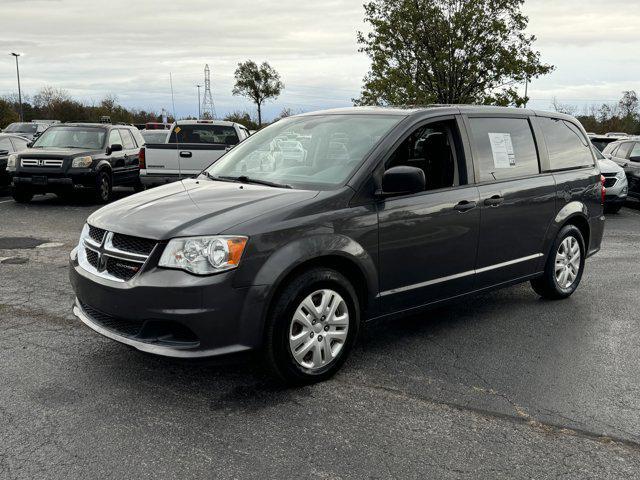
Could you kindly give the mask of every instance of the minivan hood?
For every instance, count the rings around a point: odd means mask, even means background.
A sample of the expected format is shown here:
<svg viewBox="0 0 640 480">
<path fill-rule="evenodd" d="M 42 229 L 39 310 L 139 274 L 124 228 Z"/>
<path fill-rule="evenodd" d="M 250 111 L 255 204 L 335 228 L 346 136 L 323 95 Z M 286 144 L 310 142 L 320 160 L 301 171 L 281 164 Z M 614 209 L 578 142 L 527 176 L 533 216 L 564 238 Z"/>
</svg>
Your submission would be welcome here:
<svg viewBox="0 0 640 480">
<path fill-rule="evenodd" d="M 120 200 L 104 207 L 94 213 L 87 219 L 92 226 L 119 233 L 158 240 L 184 236 L 220 234 L 238 224 L 279 208 L 313 198 L 318 195 L 318 191 L 295 190 L 256 185 L 204 180 L 188 179 L 148 190 Z M 238 235 L 243 232 L 230 232 Z"/>
<path fill-rule="evenodd" d="M 600 166 L 601 173 L 617 173 L 623 170 L 619 165 L 612 161 L 607 159 L 603 160 L 598 160 L 599 168 Z"/>
</svg>

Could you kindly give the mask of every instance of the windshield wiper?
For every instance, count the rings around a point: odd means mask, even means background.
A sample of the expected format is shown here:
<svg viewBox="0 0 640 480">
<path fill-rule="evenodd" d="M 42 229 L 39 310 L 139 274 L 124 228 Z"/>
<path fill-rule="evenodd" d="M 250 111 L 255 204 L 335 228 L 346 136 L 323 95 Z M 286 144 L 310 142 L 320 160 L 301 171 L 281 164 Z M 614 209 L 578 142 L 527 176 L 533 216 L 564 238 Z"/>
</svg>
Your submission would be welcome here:
<svg viewBox="0 0 640 480">
<path fill-rule="evenodd" d="M 200 173 L 204 175 L 211 180 L 215 181 L 232 182 L 238 182 L 234 179 L 228 178 L 215 176 L 209 173 L 209 172 L 205 170 L 201 172 Z"/>
<path fill-rule="evenodd" d="M 293 187 L 291 185 L 287 184 L 272 182 L 265 180 L 251 178 L 244 175 L 235 177 L 233 176 L 221 176 L 217 178 L 228 180 L 235 181 L 242 183 L 252 184 L 256 184 L 280 188 L 292 189 Z"/>
</svg>

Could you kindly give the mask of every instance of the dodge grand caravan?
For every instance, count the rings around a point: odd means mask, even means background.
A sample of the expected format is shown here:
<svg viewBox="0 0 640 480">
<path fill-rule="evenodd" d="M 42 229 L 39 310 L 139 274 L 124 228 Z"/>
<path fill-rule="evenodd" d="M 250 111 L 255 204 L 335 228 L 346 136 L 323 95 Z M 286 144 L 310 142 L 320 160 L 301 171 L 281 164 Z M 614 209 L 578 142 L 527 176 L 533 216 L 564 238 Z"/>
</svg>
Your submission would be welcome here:
<svg viewBox="0 0 640 480">
<path fill-rule="evenodd" d="M 91 214 L 70 257 L 70 277 L 77 297 L 72 311 L 83 323 L 103 335 L 146 352 L 175 357 L 205 357 L 260 348 L 273 372 L 291 384 L 325 380 L 342 366 L 364 322 L 414 311 L 430 305 L 526 281 L 545 299 L 569 298 L 581 282 L 586 258 L 599 251 L 604 228 L 602 179 L 585 132 L 577 120 L 565 115 L 506 108 L 453 106 L 416 109 L 352 108 L 304 114 L 281 120 L 238 145 L 197 176 L 120 200 Z"/>
</svg>

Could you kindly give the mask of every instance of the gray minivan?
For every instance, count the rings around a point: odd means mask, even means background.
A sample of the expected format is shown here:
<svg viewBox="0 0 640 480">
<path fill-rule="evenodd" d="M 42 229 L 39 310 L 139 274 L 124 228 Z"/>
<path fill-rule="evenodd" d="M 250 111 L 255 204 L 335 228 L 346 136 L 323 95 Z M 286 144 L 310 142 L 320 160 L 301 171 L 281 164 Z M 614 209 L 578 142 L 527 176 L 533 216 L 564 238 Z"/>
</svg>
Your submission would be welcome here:
<svg viewBox="0 0 640 480">
<path fill-rule="evenodd" d="M 568 298 L 579 285 L 587 257 L 599 251 L 604 229 L 603 207 L 604 186 L 585 131 L 574 118 L 560 114 L 496 107 L 444 106 L 416 109 L 359 107 L 311 113 L 282 119 L 238 145 L 197 176 L 119 200 L 91 214 L 70 259 L 70 277 L 76 296 L 74 315 L 98 333 L 146 352 L 182 358 L 203 357 L 259 349 L 273 372 L 289 383 L 307 383 L 326 379 L 342 366 L 365 321 L 412 312 L 476 293 L 529 281 L 538 295 L 550 299 Z"/>
</svg>

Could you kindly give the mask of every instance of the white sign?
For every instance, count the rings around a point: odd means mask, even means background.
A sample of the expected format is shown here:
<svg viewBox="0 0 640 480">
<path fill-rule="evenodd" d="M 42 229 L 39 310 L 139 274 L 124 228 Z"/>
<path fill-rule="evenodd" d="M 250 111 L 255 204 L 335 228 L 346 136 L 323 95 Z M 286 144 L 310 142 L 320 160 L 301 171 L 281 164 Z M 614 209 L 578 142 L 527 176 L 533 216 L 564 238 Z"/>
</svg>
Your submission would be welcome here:
<svg viewBox="0 0 640 480">
<path fill-rule="evenodd" d="M 516 162 L 515 155 L 510 133 L 488 133 L 490 140 L 493 157 L 494 166 L 496 169 L 516 167 Z"/>
</svg>

